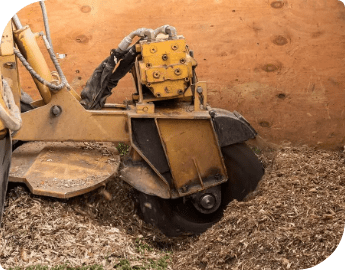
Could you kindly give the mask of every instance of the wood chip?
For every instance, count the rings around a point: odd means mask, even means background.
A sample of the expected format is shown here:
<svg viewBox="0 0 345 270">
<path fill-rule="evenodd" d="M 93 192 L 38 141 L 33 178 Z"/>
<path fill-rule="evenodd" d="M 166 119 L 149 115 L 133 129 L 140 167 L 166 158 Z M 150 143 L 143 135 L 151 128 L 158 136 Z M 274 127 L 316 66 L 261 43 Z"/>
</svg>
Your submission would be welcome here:
<svg viewBox="0 0 345 270">
<path fill-rule="evenodd" d="M 113 199 L 105 200 L 101 190 L 67 200 L 33 196 L 26 188 L 19 186 L 9 189 L 0 235 L 0 265 L 5 269 L 18 266 L 27 266 L 39 263 L 45 265 L 59 265 L 68 261 L 74 266 L 98 264 L 104 265 L 105 269 L 111 269 L 122 259 L 128 259 L 137 266 L 149 258 L 154 260 L 162 258 L 165 250 L 171 251 L 173 260 L 168 269 L 272 269 L 304 269 L 312 267 L 324 260 L 333 252 L 339 243 L 343 233 L 345 221 L 345 185 L 341 182 L 345 177 L 345 153 L 311 149 L 307 147 L 284 147 L 274 151 L 263 151 L 259 157 L 266 168 L 266 172 L 256 192 L 244 202 L 232 201 L 228 206 L 222 219 L 205 233 L 199 236 L 187 236 L 169 239 L 163 235 L 154 227 L 143 222 L 136 214 L 132 188 L 118 178 L 111 179 L 105 189 Z M 90 143 L 85 143 L 85 147 L 95 147 Z M 141 244 L 141 250 L 138 246 L 139 240 Z"/>
</svg>

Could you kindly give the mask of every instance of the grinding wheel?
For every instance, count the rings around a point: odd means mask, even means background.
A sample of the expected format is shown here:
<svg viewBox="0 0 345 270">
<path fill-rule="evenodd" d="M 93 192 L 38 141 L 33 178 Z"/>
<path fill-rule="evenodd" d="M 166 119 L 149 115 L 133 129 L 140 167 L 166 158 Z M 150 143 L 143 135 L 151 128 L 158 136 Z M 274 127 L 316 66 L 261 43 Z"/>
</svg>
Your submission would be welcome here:
<svg viewBox="0 0 345 270">
<path fill-rule="evenodd" d="M 214 212 L 210 214 L 200 213 L 193 205 L 192 201 L 188 198 L 170 199 L 164 199 L 138 192 L 137 198 L 139 203 L 139 214 L 146 222 L 154 225 L 160 229 L 165 235 L 171 237 L 180 235 L 186 233 L 198 234 L 205 231 L 222 218 L 224 209 L 232 199 L 243 200 L 250 192 L 254 191 L 258 183 L 264 174 L 264 170 L 261 163 L 251 149 L 245 143 L 240 143 L 227 146 L 222 148 L 222 152 L 229 179 L 226 183 L 221 184 L 221 190 L 222 194 L 220 207 Z"/>
</svg>

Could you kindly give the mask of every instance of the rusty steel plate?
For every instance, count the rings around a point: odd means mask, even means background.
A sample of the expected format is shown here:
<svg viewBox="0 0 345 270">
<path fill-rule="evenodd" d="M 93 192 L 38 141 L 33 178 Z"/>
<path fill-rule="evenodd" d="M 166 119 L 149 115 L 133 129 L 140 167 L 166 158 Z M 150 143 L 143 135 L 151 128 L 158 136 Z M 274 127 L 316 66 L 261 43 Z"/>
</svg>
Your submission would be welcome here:
<svg viewBox="0 0 345 270">
<path fill-rule="evenodd" d="M 10 182 L 21 182 L 26 184 L 33 194 L 62 198 L 68 198 L 83 194 L 93 190 L 103 185 L 110 178 L 118 172 L 120 160 L 116 147 L 111 143 L 76 143 L 70 142 L 66 143 L 52 142 L 54 143 L 40 142 L 30 142 L 21 146 L 13 152 L 10 173 Z"/>
<path fill-rule="evenodd" d="M 188 194 L 214 186 L 227 181 L 227 176 L 220 151 L 210 120 L 206 119 L 157 119 L 158 126 L 171 170 L 174 181 L 174 185 L 180 194 Z M 184 190 L 186 186 L 188 190 Z"/>
</svg>

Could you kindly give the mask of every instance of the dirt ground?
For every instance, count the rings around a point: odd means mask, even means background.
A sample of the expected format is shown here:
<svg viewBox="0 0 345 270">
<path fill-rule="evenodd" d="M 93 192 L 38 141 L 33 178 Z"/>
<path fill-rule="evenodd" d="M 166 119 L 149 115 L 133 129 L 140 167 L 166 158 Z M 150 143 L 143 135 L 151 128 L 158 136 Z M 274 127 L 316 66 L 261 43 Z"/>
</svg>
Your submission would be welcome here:
<svg viewBox="0 0 345 270">
<path fill-rule="evenodd" d="M 62 200 L 33 196 L 22 186 L 12 186 L 9 191 L 2 227 L 0 231 L 0 263 L 5 269 L 16 266 L 26 266 L 34 264 L 55 265 L 67 262 L 75 266 L 86 264 L 101 264 L 107 269 L 119 267 L 126 258 L 133 268 L 146 265 L 153 262 L 165 262 L 169 266 L 165 269 L 301 269 L 312 267 L 325 259 L 337 248 L 344 230 L 345 220 L 345 151 L 335 152 L 304 147 L 297 148 L 286 145 L 277 149 L 255 149 L 266 168 L 266 172 L 257 190 L 250 195 L 244 202 L 233 201 L 228 206 L 221 221 L 200 236 L 186 236 L 168 239 L 152 226 L 143 223 L 137 216 L 133 199 L 133 190 L 116 176 L 108 184 L 106 189 L 112 197 L 101 195 L 106 193 L 103 189 L 69 200 Z"/>
</svg>

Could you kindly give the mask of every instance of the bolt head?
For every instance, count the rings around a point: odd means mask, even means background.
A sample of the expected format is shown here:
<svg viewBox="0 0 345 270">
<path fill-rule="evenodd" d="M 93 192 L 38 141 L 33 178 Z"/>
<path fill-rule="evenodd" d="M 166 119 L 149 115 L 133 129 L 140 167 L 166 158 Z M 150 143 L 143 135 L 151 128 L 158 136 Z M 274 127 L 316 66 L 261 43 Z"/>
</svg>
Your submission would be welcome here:
<svg viewBox="0 0 345 270">
<path fill-rule="evenodd" d="M 214 110 L 210 110 L 209 113 L 212 118 L 214 118 L 216 116 L 216 112 Z"/>
<path fill-rule="evenodd" d="M 180 75 L 181 73 L 181 71 L 178 67 L 177 70 L 176 68 L 174 72 L 175 74 L 176 75 Z"/>
<path fill-rule="evenodd" d="M 62 112 L 62 110 L 60 106 L 56 105 L 54 105 L 53 107 L 52 105 L 51 111 L 52 115 L 56 117 L 60 115 Z"/>
<path fill-rule="evenodd" d="M 215 206 L 216 202 L 216 201 L 215 197 L 210 194 L 207 194 L 203 195 L 200 199 L 200 204 L 203 208 L 208 210 L 213 208 Z"/>
<path fill-rule="evenodd" d="M 163 54 L 162 59 L 163 61 L 167 61 L 168 59 L 168 58 L 167 54 Z"/>
</svg>

